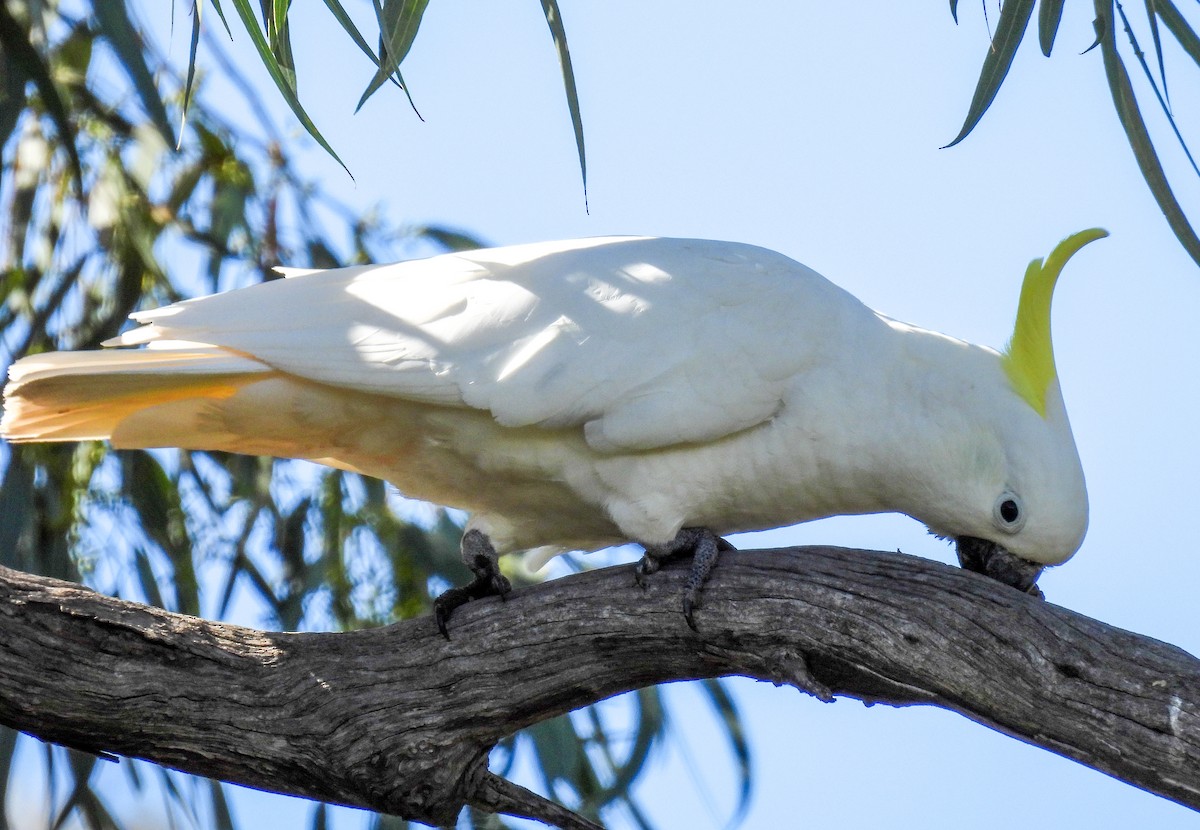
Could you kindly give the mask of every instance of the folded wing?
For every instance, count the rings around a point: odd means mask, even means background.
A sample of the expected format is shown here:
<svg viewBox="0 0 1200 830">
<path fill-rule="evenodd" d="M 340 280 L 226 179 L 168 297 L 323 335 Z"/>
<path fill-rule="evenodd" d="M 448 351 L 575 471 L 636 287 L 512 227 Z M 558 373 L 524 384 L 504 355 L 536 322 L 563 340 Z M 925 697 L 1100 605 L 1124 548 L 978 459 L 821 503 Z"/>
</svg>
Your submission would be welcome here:
<svg viewBox="0 0 1200 830">
<path fill-rule="evenodd" d="M 335 387 L 440 405 L 484 409 L 505 426 L 583 427 L 589 445 L 602 452 L 647 450 L 674 444 L 711 441 L 764 422 L 779 411 L 786 387 L 798 373 L 826 364 L 839 347 L 846 316 L 874 317 L 860 302 L 805 267 L 772 251 L 735 243 L 644 238 L 603 238 L 482 250 L 396 264 L 304 273 L 289 278 L 133 315 L 142 326 L 116 339 L 114 345 L 148 345 L 133 375 L 169 354 L 204 356 L 217 384 L 242 383 L 248 374 L 273 371 Z"/>
</svg>

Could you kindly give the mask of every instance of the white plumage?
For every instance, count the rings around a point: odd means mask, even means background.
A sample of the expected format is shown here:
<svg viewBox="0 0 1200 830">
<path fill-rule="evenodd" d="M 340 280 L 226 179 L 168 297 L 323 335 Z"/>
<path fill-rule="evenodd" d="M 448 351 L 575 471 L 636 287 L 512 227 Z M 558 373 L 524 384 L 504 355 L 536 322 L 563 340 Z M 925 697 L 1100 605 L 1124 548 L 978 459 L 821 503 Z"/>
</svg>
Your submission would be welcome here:
<svg viewBox="0 0 1200 830">
<path fill-rule="evenodd" d="M 887 319 L 811 270 L 779 254 L 739 243 L 649 238 L 602 238 L 482 250 L 396 264 L 315 272 L 132 315 L 141 325 L 112 344 L 147 348 L 30 356 L 12 366 L 2 429 L 9 441 L 110 438 L 117 447 L 173 446 L 304 458 L 390 480 L 406 495 L 464 509 L 500 552 L 586 550 L 631 540 L 653 545 L 669 542 L 682 527 L 704 527 L 721 534 L 785 525 L 834 514 L 896 511 L 912 515 L 941 535 L 986 539 L 1033 563 L 1058 564 L 1076 552 L 1087 525 L 1084 481 L 1055 377 L 1046 391 L 1044 417 L 1017 392 L 998 352 Z M 1005 499 L 1018 506 L 1020 519 L 1009 522 Z"/>
</svg>

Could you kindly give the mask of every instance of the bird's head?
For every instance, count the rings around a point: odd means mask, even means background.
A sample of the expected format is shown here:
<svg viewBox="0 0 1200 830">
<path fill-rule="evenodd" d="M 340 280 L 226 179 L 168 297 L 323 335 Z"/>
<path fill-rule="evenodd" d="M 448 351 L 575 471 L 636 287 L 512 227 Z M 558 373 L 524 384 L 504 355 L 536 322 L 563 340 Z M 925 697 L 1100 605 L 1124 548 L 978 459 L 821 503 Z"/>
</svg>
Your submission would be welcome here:
<svg viewBox="0 0 1200 830">
<path fill-rule="evenodd" d="M 1007 393 L 993 405 L 987 436 L 980 442 L 974 463 L 976 474 L 965 479 L 972 482 L 956 495 L 972 525 L 954 533 L 960 563 L 965 568 L 992 576 L 1021 590 L 1038 595 L 1035 582 L 1043 566 L 1063 563 L 1079 549 L 1088 525 L 1088 502 L 1084 478 L 1059 386 L 1052 345 L 1050 314 L 1054 286 L 1066 262 L 1085 245 L 1108 234 L 1105 230 L 1091 229 L 1072 235 L 1058 244 L 1046 260 L 1036 259 L 1030 263 L 1023 282 L 1013 336 L 999 358 Z"/>
</svg>

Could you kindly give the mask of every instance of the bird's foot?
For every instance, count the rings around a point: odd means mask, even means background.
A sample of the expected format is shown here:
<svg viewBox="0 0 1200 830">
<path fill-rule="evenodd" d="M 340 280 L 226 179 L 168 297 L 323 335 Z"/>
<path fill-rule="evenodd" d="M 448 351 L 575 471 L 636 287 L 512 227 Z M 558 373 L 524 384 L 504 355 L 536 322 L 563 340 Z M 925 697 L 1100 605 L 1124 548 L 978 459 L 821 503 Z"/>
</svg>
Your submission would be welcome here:
<svg viewBox="0 0 1200 830">
<path fill-rule="evenodd" d="M 692 612 L 699 607 L 699 595 L 717 563 L 720 551 L 736 550 L 730 543 L 706 528 L 682 528 L 670 542 L 662 545 L 647 546 L 644 555 L 635 568 L 635 578 L 638 585 L 644 589 L 646 578 L 660 569 L 663 562 L 673 557 L 692 554 L 692 562 L 686 584 L 682 602 L 683 615 L 691 630 L 698 631 Z"/>
<path fill-rule="evenodd" d="M 957 539 L 957 552 L 961 567 L 987 576 L 1039 599 L 1045 599 L 1044 594 L 1035 583 L 1043 570 L 1043 566 L 1018 557 L 1008 551 L 1001 545 L 982 539 L 964 536 Z"/>
<path fill-rule="evenodd" d="M 499 572 L 498 555 L 488 537 L 477 529 L 470 529 L 464 535 L 461 543 L 462 559 L 476 576 L 468 585 L 450 588 L 434 600 L 434 618 L 439 631 L 448 640 L 447 622 L 455 609 L 471 601 L 491 596 L 498 596 L 503 600 L 511 590 L 511 582 Z"/>
</svg>

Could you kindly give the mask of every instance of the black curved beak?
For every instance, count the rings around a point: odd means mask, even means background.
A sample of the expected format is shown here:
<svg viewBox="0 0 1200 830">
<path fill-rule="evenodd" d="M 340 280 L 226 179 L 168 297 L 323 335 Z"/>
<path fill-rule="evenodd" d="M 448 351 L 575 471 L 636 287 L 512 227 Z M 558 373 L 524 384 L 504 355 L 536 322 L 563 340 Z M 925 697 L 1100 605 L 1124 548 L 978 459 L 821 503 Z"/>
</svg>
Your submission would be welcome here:
<svg viewBox="0 0 1200 830">
<path fill-rule="evenodd" d="M 964 536 L 956 539 L 958 559 L 962 567 L 987 576 L 1025 593 L 1044 599 L 1044 595 L 1035 583 L 1043 570 L 1043 566 L 1018 557 L 1012 554 L 999 544 L 976 537 Z"/>
</svg>

